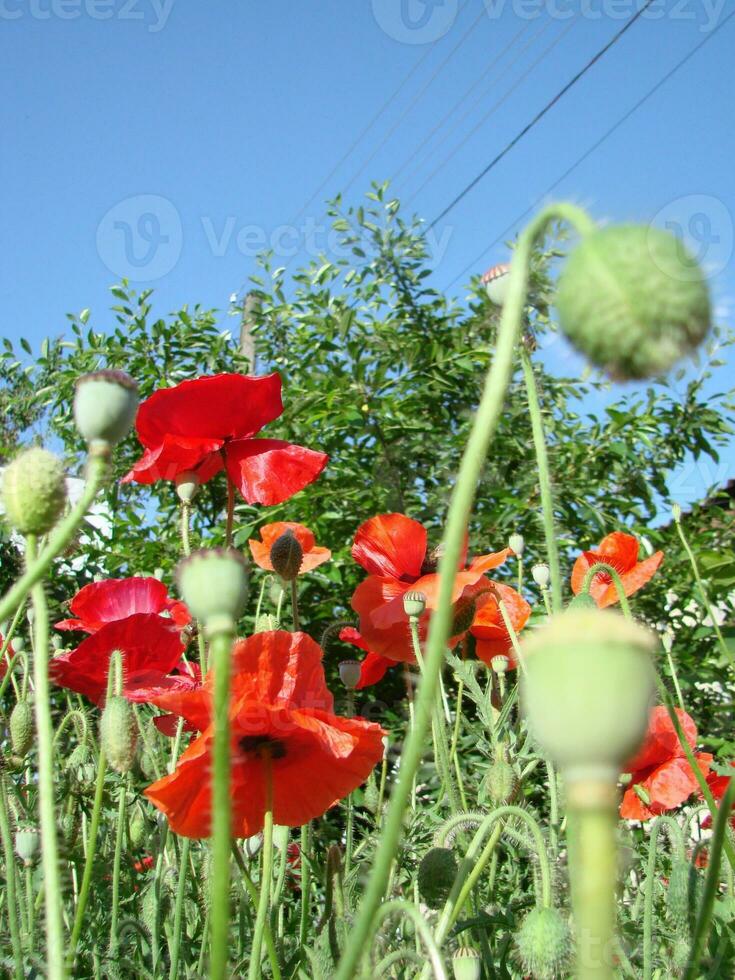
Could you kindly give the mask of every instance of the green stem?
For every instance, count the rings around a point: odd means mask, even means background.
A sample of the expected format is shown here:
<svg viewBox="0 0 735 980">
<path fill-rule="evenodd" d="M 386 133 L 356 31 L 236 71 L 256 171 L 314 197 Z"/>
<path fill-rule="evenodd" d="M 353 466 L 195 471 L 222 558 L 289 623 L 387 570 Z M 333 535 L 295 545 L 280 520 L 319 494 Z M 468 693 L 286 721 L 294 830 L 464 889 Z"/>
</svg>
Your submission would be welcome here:
<svg viewBox="0 0 735 980">
<path fill-rule="evenodd" d="M 384 919 L 392 915 L 401 914 L 407 916 L 412 922 L 417 933 L 425 945 L 431 969 L 436 980 L 446 980 L 447 976 L 439 949 L 424 918 L 417 907 L 402 899 L 394 899 L 383 904 L 377 912 L 372 927 L 368 945 L 372 944 L 372 939 Z"/>
<path fill-rule="evenodd" d="M 669 834 L 672 846 L 677 858 L 682 859 L 685 853 L 682 830 L 674 818 L 660 815 L 653 823 L 649 838 L 646 877 L 644 884 L 643 950 L 643 980 L 651 980 L 653 964 L 652 946 L 653 902 L 654 881 L 658 848 L 658 837 L 661 829 L 666 828 Z"/>
<path fill-rule="evenodd" d="M 232 545 L 232 537 L 234 518 L 235 495 L 234 486 L 228 475 L 227 480 L 227 509 L 226 518 L 225 541 L 225 547 L 229 549 Z"/>
<path fill-rule="evenodd" d="M 11 678 L 14 686 L 17 699 L 20 699 L 20 693 L 14 675 L 15 664 L 19 661 L 24 662 L 24 687 L 27 675 L 27 660 L 23 653 L 19 652 L 14 654 L 7 662 L 6 673 L 0 684 L 0 697 L 1 699 Z M 0 661 L 4 660 L 16 629 L 24 610 L 24 604 L 22 601 L 16 610 L 12 621 L 6 634 L 3 639 L 2 647 L 0 649 Z"/>
<path fill-rule="evenodd" d="M 632 620 L 632 615 L 623 584 L 616 569 L 607 563 L 601 562 L 597 562 L 590 567 L 585 576 L 580 594 L 588 594 L 589 590 L 595 575 L 602 573 L 609 575 L 616 588 L 622 612 L 627 619 Z"/>
<path fill-rule="evenodd" d="M 22 603 L 34 585 L 39 582 L 53 561 L 67 546 L 81 522 L 101 485 L 108 468 L 108 456 L 90 454 L 88 478 L 84 491 L 78 503 L 57 526 L 52 533 L 44 550 L 29 563 L 25 572 L 0 601 L 0 621 L 4 620 L 18 605 Z"/>
<path fill-rule="evenodd" d="M 716 618 L 715 612 L 700 574 L 697 561 L 681 526 L 681 516 L 678 509 L 675 513 L 675 522 L 678 535 L 687 554 L 700 594 L 703 605 L 712 624 L 721 650 L 732 667 L 735 667 L 735 656 L 729 649 Z"/>
<path fill-rule="evenodd" d="M 417 696 L 417 722 L 409 734 L 369 881 L 346 948 L 338 966 L 334 980 L 351 980 L 384 890 L 401 835 L 404 815 L 410 794 L 413 777 L 420 763 L 431 717 L 446 645 L 452 621 L 452 595 L 454 579 L 478 481 L 502 411 L 512 373 L 514 354 L 524 311 L 532 249 L 551 223 L 560 220 L 568 220 L 583 234 L 594 229 L 594 225 L 582 210 L 570 204 L 560 204 L 547 207 L 520 235 L 509 277 L 508 295 L 503 310 L 494 354 L 452 495 L 443 540 L 443 552 L 439 565 L 440 590 L 438 607 L 432 618 L 425 658 L 425 668 Z"/>
<path fill-rule="evenodd" d="M 49 645 L 48 612 L 43 584 L 39 581 L 30 589 L 34 613 L 35 652 L 34 656 L 35 714 L 38 751 L 38 777 L 42 862 L 44 885 L 48 980 L 64 980 L 67 972 L 64 957 L 64 935 L 62 919 L 62 901 L 54 799 L 53 732 L 50 705 L 50 689 L 48 675 Z M 30 568 L 36 560 L 36 535 L 27 535 L 27 560 Z"/>
<path fill-rule="evenodd" d="M 267 749 L 261 752 L 263 765 L 266 796 L 263 836 L 262 866 L 260 884 L 260 893 L 252 944 L 248 976 L 249 980 L 258 980 L 261 972 L 261 954 L 263 935 L 267 921 L 270 901 L 273 849 L 273 789 L 271 757 Z"/>
<path fill-rule="evenodd" d="M 283 893 L 288 863 L 288 852 L 290 836 L 290 828 L 286 827 L 279 827 L 274 832 L 274 837 L 281 839 L 278 842 L 279 859 L 275 887 L 272 893 L 272 899 L 270 905 L 271 927 L 275 932 L 276 920 L 276 914 L 279 909 Z M 283 938 L 279 930 L 278 937 L 280 941 Z"/>
<path fill-rule="evenodd" d="M 181 503 L 180 519 L 181 549 L 184 557 L 189 556 L 191 552 L 190 539 L 190 525 L 191 507 L 189 503 L 185 501 Z"/>
<path fill-rule="evenodd" d="M 295 578 L 291 580 L 290 586 L 292 609 L 294 631 L 297 632 L 300 630 L 300 621 L 298 607 L 298 598 L 297 579 Z"/>
<path fill-rule="evenodd" d="M 211 653 L 214 673 L 213 712 L 214 730 L 212 772 L 211 832 L 212 872 L 210 907 L 211 945 L 210 960 L 210 980 L 226 980 L 228 959 L 231 827 L 230 768 L 230 737 L 229 710 L 232 632 L 221 631 L 211 638 Z"/>
<path fill-rule="evenodd" d="M 5 784 L 5 775 L 0 768 L 0 834 L 2 838 L 5 866 L 5 875 L 6 901 L 7 915 L 13 953 L 15 976 L 16 980 L 23 980 L 24 974 L 23 960 L 18 919 L 18 908 L 16 898 L 16 871 L 8 799 Z"/>
<path fill-rule="evenodd" d="M 169 980 L 177 980 L 179 975 L 178 968 L 180 953 L 184 901 L 191 840 L 186 836 L 182 842 L 179 863 L 179 876 L 175 901 L 173 935 L 170 950 L 170 963 Z"/>
<path fill-rule="evenodd" d="M 551 580 L 552 604 L 554 612 L 560 612 L 562 607 L 562 591 L 560 567 L 555 525 L 552 486 L 540 404 L 533 366 L 525 347 L 520 345 L 520 359 L 523 372 L 537 465 L 547 557 Z M 521 573 L 519 560 L 519 582 Z"/>
<path fill-rule="evenodd" d="M 258 891 L 248 872 L 238 848 L 233 844 L 233 853 L 237 865 L 240 871 L 246 889 L 252 902 L 254 907 L 257 908 L 259 899 Z M 277 957 L 275 945 L 267 920 L 264 929 L 264 939 L 268 954 L 273 980 L 281 980 L 281 972 Z"/>
<path fill-rule="evenodd" d="M 308 930 L 310 907 L 311 863 L 311 821 L 301 827 L 300 853 L 301 857 L 301 910 L 299 930 L 299 947 L 304 950 Z"/>
<path fill-rule="evenodd" d="M 119 795 L 112 883 L 112 900 L 110 938 L 110 951 L 113 959 L 116 959 L 118 944 L 118 924 L 119 920 L 120 880 L 121 857 L 124 838 L 127 796 L 127 780 L 124 776 L 119 785 Z"/>
</svg>

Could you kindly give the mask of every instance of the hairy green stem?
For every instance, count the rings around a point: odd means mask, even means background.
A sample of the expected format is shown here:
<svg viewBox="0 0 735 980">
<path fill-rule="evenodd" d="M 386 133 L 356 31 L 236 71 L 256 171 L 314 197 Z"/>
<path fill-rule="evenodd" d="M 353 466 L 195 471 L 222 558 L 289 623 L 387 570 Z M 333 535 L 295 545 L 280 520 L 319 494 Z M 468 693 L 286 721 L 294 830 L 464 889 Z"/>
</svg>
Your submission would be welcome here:
<svg viewBox="0 0 735 980">
<path fill-rule="evenodd" d="M 644 883 L 643 951 L 643 980 L 651 980 L 653 965 L 652 945 L 653 905 L 653 887 L 658 849 L 658 837 L 661 829 L 666 829 L 677 858 L 682 859 L 685 855 L 684 842 L 681 828 L 674 818 L 663 815 L 656 818 L 650 830 L 646 876 Z"/>
<path fill-rule="evenodd" d="M 179 975 L 178 968 L 180 954 L 184 901 L 191 841 L 189 837 L 183 837 L 179 861 L 179 873 L 175 903 L 173 932 L 170 950 L 170 961 L 169 980 L 177 980 Z"/>
<path fill-rule="evenodd" d="M 417 907 L 404 900 L 394 899 L 383 904 L 376 913 L 368 943 L 372 944 L 372 939 L 384 919 L 392 915 L 405 915 L 410 919 L 424 944 L 433 976 L 438 980 L 447 980 L 446 970 L 438 947 L 424 918 Z M 379 977 L 384 974 L 375 974 Z"/>
<path fill-rule="evenodd" d="M 223 630 L 216 633 L 211 639 L 211 652 L 214 674 L 213 711 L 214 731 L 212 769 L 211 837 L 212 873 L 210 908 L 211 947 L 210 956 L 210 980 L 226 980 L 228 964 L 228 955 L 231 831 L 230 765 L 231 759 L 229 712 L 232 632 Z"/>
<path fill-rule="evenodd" d="M 263 766 L 266 798 L 263 834 L 263 842 L 260 889 L 248 974 L 248 980 L 258 980 L 261 972 L 261 953 L 264 930 L 268 920 L 271 886 L 273 851 L 273 793 L 272 762 L 269 750 L 265 749 L 260 752 Z"/>
<path fill-rule="evenodd" d="M 233 841 L 232 852 L 253 906 L 257 908 L 259 900 L 258 891 L 248 872 L 238 848 Z M 268 954 L 273 980 L 281 980 L 281 971 L 277 956 L 275 945 L 269 925 L 266 920 L 264 931 L 264 940 Z"/>
<path fill-rule="evenodd" d="M 298 596 L 297 579 L 295 578 L 291 580 L 290 587 L 292 610 L 294 632 L 298 632 L 300 629 L 300 622 L 298 606 Z"/>
<path fill-rule="evenodd" d="M 301 861 L 301 909 L 299 929 L 299 946 L 303 949 L 305 944 L 309 925 L 311 880 L 311 821 L 301 827 L 300 849 Z"/>
<path fill-rule="evenodd" d="M 17 980 L 23 980 L 24 970 L 18 918 L 18 909 L 16 897 L 16 871 L 8 799 L 5 784 L 5 774 L 0 768 L 0 834 L 2 841 L 5 865 L 5 883 L 7 916 L 14 962 L 14 975 Z"/>
<path fill-rule="evenodd" d="M 111 921 L 110 934 L 110 951 L 113 959 L 117 958 L 120 890 L 120 877 L 121 859 L 124 836 L 127 798 L 127 778 L 123 777 L 119 785 L 119 792 L 115 847 L 113 863 Z"/>
</svg>

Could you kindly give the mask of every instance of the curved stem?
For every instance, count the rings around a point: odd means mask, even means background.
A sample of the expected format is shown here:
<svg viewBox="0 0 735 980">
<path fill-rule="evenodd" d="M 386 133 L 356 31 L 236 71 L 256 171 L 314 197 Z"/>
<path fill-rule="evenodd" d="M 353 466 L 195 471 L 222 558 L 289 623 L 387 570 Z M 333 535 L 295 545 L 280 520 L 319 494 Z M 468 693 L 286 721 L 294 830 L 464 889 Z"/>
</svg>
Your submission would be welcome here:
<svg viewBox="0 0 735 980">
<path fill-rule="evenodd" d="M 44 550 L 28 564 L 27 569 L 0 601 L 0 621 L 5 619 L 26 597 L 34 585 L 40 581 L 52 562 L 66 547 L 80 524 L 101 485 L 108 468 L 108 456 L 90 454 L 88 478 L 84 491 L 78 503 L 57 526 L 52 533 Z"/>
<path fill-rule="evenodd" d="M 616 569 L 607 563 L 601 562 L 597 562 L 590 567 L 585 576 L 580 594 L 588 594 L 591 585 L 595 575 L 602 573 L 609 575 L 617 591 L 622 613 L 628 619 L 633 619 L 632 615 L 622 582 Z"/>
<path fill-rule="evenodd" d="M 526 350 L 522 344 L 520 350 L 520 359 L 524 378 L 538 473 L 547 558 L 551 580 L 552 605 L 554 612 L 560 612 L 562 607 L 562 592 L 560 567 L 555 525 L 552 486 L 540 404 L 532 363 Z M 519 578 L 521 576 L 519 558 Z"/>
<path fill-rule="evenodd" d="M 266 794 L 261 876 L 260 885 L 260 893 L 252 944 L 248 976 L 249 980 L 257 980 L 261 972 L 261 952 L 264 929 L 267 922 L 270 899 L 273 850 L 273 792 L 272 769 L 270 753 L 266 748 L 261 754 L 264 771 L 264 778 Z"/>
<path fill-rule="evenodd" d="M 7 793 L 6 793 L 4 772 L 0 769 L 0 835 L 3 847 L 5 866 L 5 883 L 7 916 L 14 962 L 14 975 L 17 980 L 23 980 L 24 974 L 23 958 L 20 937 L 16 896 L 16 872 Z"/>
<path fill-rule="evenodd" d="M 34 656 L 35 713 L 38 750 L 38 771 L 39 805 L 47 949 L 47 968 L 49 980 L 64 980 L 66 973 L 64 954 L 64 935 L 62 919 L 62 901 L 54 799 L 53 733 L 50 705 L 50 694 L 48 674 L 49 646 L 48 612 L 43 584 L 39 580 L 31 589 L 34 618 L 35 649 Z M 30 568 L 36 559 L 36 536 L 28 535 L 27 540 L 27 560 Z"/>
<path fill-rule="evenodd" d="M 436 980 L 446 980 L 447 976 L 439 949 L 424 918 L 416 907 L 404 900 L 394 899 L 383 904 L 376 914 L 369 939 L 372 943 L 372 937 L 378 929 L 382 921 L 388 916 L 398 914 L 404 914 L 410 919 L 425 945 L 432 971 Z"/>
<path fill-rule="evenodd" d="M 410 794 L 413 777 L 421 761 L 452 618 L 452 596 L 454 577 L 479 478 L 501 414 L 512 373 L 514 355 L 524 310 L 532 250 L 551 223 L 565 219 L 584 235 L 595 227 L 583 210 L 569 204 L 560 204 L 547 207 L 520 236 L 509 278 L 508 294 L 503 310 L 494 354 L 451 498 L 439 568 L 439 603 L 431 621 L 425 657 L 425 668 L 417 696 L 416 722 L 407 739 L 396 785 L 393 792 L 370 878 L 347 946 L 338 966 L 334 980 L 350 980 L 384 891 L 401 834 L 403 818 Z"/>
<path fill-rule="evenodd" d="M 229 941 L 231 818 L 230 777 L 230 736 L 229 713 L 232 634 L 222 631 L 211 638 L 211 652 L 214 674 L 213 711 L 214 735 L 213 739 L 211 825 L 212 875 L 210 905 L 211 950 L 210 955 L 210 980 L 225 980 L 227 973 Z"/>
</svg>

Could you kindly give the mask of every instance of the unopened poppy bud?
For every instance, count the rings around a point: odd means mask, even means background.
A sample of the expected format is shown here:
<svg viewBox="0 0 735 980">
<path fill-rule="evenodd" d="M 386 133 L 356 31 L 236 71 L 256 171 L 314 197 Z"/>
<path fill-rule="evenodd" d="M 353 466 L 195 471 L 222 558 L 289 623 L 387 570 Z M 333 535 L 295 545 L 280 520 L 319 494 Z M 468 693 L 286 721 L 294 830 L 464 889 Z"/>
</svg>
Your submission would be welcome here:
<svg viewBox="0 0 735 980">
<path fill-rule="evenodd" d="M 505 804 L 512 800 L 516 794 L 519 784 L 518 776 L 510 763 L 503 759 L 496 759 L 488 770 L 486 777 L 485 784 L 490 799 L 497 804 Z"/>
<path fill-rule="evenodd" d="M 9 729 L 12 751 L 21 758 L 25 756 L 33 744 L 34 738 L 33 713 L 31 706 L 27 700 L 21 700 L 14 706 L 9 719 Z"/>
<path fill-rule="evenodd" d="M 543 590 L 547 588 L 550 582 L 550 570 L 548 565 L 544 563 L 537 563 L 532 566 L 531 573 L 535 583 Z"/>
<path fill-rule="evenodd" d="M 640 379 L 661 374 L 699 345 L 709 331 L 711 320 L 710 297 L 704 273 L 679 239 L 668 231 L 636 225 L 613 225 L 588 234 L 572 252 L 559 278 L 556 301 L 561 327 L 573 345 L 616 380 Z"/>
<path fill-rule="evenodd" d="M 16 854 L 23 863 L 28 866 L 34 862 L 39 849 L 39 830 L 31 825 L 19 827 L 14 836 L 14 845 Z"/>
<path fill-rule="evenodd" d="M 510 534 L 508 541 L 509 548 L 520 558 L 523 554 L 525 543 L 524 537 L 519 533 Z"/>
<path fill-rule="evenodd" d="M 346 660 L 339 663 L 339 672 L 341 681 L 348 690 L 354 690 L 359 682 L 360 678 L 361 664 L 355 660 Z"/>
<path fill-rule="evenodd" d="M 421 616 L 425 610 L 426 604 L 426 597 L 422 592 L 411 590 L 404 594 L 403 599 L 404 611 L 409 618 L 417 618 Z"/>
<path fill-rule="evenodd" d="M 672 515 L 673 519 L 676 523 L 680 522 L 682 515 L 682 511 L 681 506 L 677 503 L 672 504 Z"/>
<path fill-rule="evenodd" d="M 270 561 L 275 572 L 285 581 L 292 581 L 297 578 L 303 559 L 303 550 L 298 540 L 291 529 L 287 529 L 284 533 L 279 536 L 273 543 L 270 550 Z"/>
<path fill-rule="evenodd" d="M 263 842 L 263 837 L 262 833 L 259 833 L 247 838 L 243 842 L 243 850 L 248 858 L 256 857 L 262 848 Z"/>
<path fill-rule="evenodd" d="M 682 857 L 673 858 L 666 894 L 667 912 L 677 932 L 681 933 L 688 929 L 690 913 L 690 899 L 691 871 L 689 862 Z"/>
<path fill-rule="evenodd" d="M 426 852 L 419 865 L 418 874 L 418 885 L 420 896 L 429 908 L 437 909 L 443 906 L 449 895 L 457 873 L 458 868 L 456 856 L 452 850 L 444 847 L 435 847 Z"/>
<path fill-rule="evenodd" d="M 662 646 L 663 646 L 666 653 L 671 653 L 674 641 L 674 632 L 670 627 L 666 627 L 663 631 L 661 637 Z"/>
<path fill-rule="evenodd" d="M 550 907 L 537 907 L 526 916 L 516 935 L 516 948 L 525 973 L 539 980 L 549 980 L 565 974 L 565 968 L 571 952 L 571 939 L 569 927 L 557 909 Z"/>
<path fill-rule="evenodd" d="M 26 647 L 26 643 L 25 639 L 22 635 L 18 635 L 13 637 L 13 641 L 12 642 L 14 651 L 17 653 L 21 653 L 25 651 Z"/>
<path fill-rule="evenodd" d="M 193 471 L 189 470 L 181 473 L 176 477 L 176 492 L 181 503 L 190 504 L 198 492 L 200 484 L 199 476 Z"/>
<path fill-rule="evenodd" d="M 129 839 L 132 846 L 136 848 L 142 843 L 146 835 L 147 823 L 140 808 L 136 806 L 133 814 L 130 820 L 129 827 Z"/>
<path fill-rule="evenodd" d="M 375 779 L 371 776 L 364 788 L 363 793 L 363 803 L 366 809 L 373 814 L 377 814 L 379 802 L 379 791 Z"/>
<path fill-rule="evenodd" d="M 32 626 L 35 621 L 35 610 L 31 605 L 26 612 L 26 616 L 28 623 Z"/>
<path fill-rule="evenodd" d="M 83 375 L 77 380 L 73 411 L 77 429 L 88 444 L 114 445 L 123 439 L 132 427 L 138 407 L 138 388 L 134 380 L 124 371 L 106 369 Z"/>
<path fill-rule="evenodd" d="M 508 286 L 510 278 L 510 265 L 506 263 L 500 263 L 487 270 L 483 275 L 481 280 L 485 287 L 486 293 L 491 302 L 497 306 L 502 306 L 506 300 Z"/>
<path fill-rule="evenodd" d="M 651 803 L 651 799 L 650 795 L 646 789 L 640 784 L 635 784 L 633 787 L 634 792 L 645 806 L 649 806 Z"/>
<path fill-rule="evenodd" d="M 479 980 L 481 973 L 481 960 L 480 955 L 476 950 L 469 947 L 459 947 L 452 956 L 452 965 L 454 980 Z"/>
<path fill-rule="evenodd" d="M 523 651 L 526 670 L 521 679 L 522 704 L 532 732 L 546 753 L 559 765 L 568 781 L 586 779 L 615 783 L 622 764 L 635 752 L 646 731 L 650 706 L 655 688 L 655 677 L 651 655 L 656 642 L 649 631 L 614 612 L 597 610 L 569 610 L 551 619 L 548 626 L 538 630 L 523 643 Z"/>
<path fill-rule="evenodd" d="M 62 462 L 57 456 L 41 448 L 33 448 L 22 452 L 6 467 L 2 477 L 2 499 L 7 520 L 15 530 L 25 535 L 30 534 L 38 535 L 45 534 L 55 526 L 64 509 L 67 500 L 65 477 Z"/>
<path fill-rule="evenodd" d="M 232 549 L 212 549 L 197 551 L 180 563 L 177 569 L 178 583 L 185 602 L 194 617 L 202 621 L 210 632 L 233 631 L 237 620 L 244 609 L 247 597 L 247 576 L 245 563 L 240 553 Z"/>
<path fill-rule="evenodd" d="M 109 765 L 118 772 L 122 774 L 129 772 L 134 760 L 137 738 L 135 720 L 130 703 L 123 696 L 113 696 L 107 702 L 103 711 L 100 723 L 100 733 L 101 745 L 106 754 Z"/>
</svg>

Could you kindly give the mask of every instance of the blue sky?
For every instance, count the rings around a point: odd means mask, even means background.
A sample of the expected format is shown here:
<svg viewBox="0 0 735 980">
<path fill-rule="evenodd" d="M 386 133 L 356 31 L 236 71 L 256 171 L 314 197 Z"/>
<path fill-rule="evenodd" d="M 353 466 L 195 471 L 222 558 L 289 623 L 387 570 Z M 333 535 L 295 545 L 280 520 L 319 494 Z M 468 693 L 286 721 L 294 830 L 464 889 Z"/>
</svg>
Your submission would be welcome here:
<svg viewBox="0 0 735 980">
<path fill-rule="evenodd" d="M 124 274 L 156 289 L 156 309 L 162 313 L 188 302 L 222 308 L 254 269 L 254 251 L 270 243 L 288 264 L 327 244 L 321 200 L 342 188 L 356 201 L 372 180 L 395 177 L 394 192 L 430 221 L 631 16 L 644 0 L 289 0 L 209 0 L 0 0 L 0 50 L 5 96 L 0 104 L 2 216 L 0 227 L 3 336 L 39 339 L 65 330 L 65 313 L 91 307 L 95 324 L 108 323 L 109 286 Z M 735 18 L 714 33 L 735 7 L 734 0 L 657 0 L 645 16 L 436 228 L 434 283 L 461 296 L 469 274 L 507 257 L 502 241 L 517 229 L 517 219 L 571 168 L 552 193 L 584 204 L 600 219 L 649 221 L 683 229 L 709 271 L 716 305 L 722 322 L 730 322 L 735 286 L 733 263 L 735 120 Z M 720 467 L 689 468 L 680 496 L 693 498 L 708 484 L 735 475 L 733 452 Z M 703 49 L 585 159 L 579 159 L 691 50 L 706 39 Z M 551 366 L 567 373 L 582 366 L 561 344 L 546 354 Z M 720 387 L 733 381 L 733 355 Z"/>
</svg>

